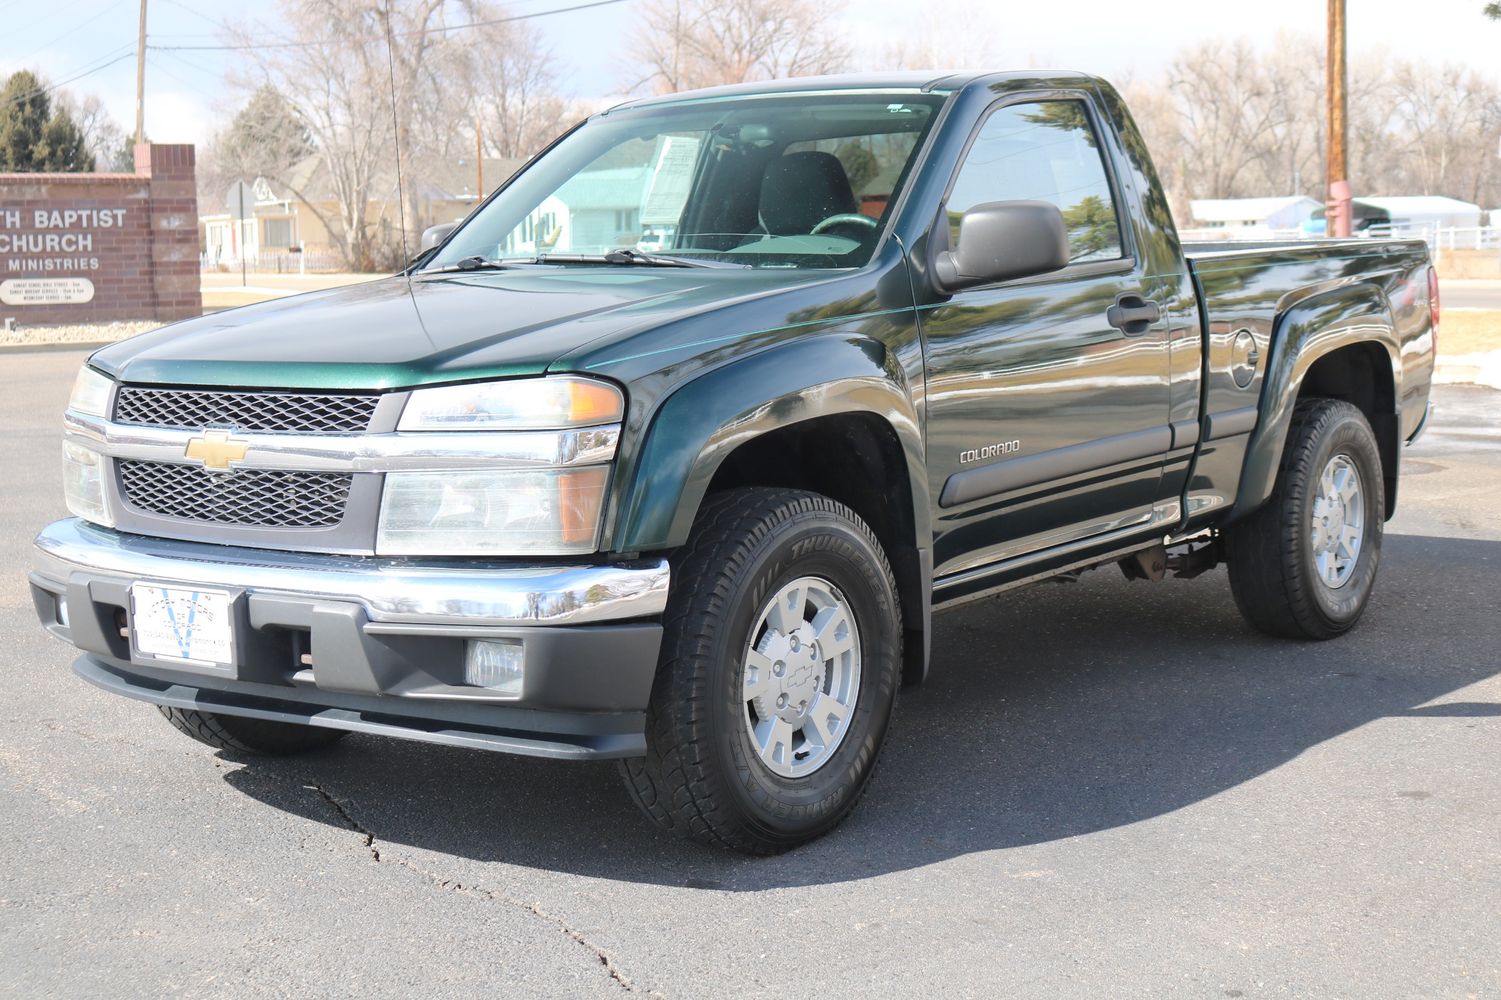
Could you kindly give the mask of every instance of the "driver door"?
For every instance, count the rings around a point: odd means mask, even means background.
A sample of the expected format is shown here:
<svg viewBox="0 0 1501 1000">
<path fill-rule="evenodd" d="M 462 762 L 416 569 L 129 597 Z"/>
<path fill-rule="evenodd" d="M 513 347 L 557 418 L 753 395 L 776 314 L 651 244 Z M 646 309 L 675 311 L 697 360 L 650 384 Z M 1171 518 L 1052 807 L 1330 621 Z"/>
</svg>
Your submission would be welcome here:
<svg viewBox="0 0 1501 1000">
<path fill-rule="evenodd" d="M 1062 211 L 1070 240 L 1070 264 L 1060 271 L 959 292 L 923 312 L 927 375 L 928 458 L 935 512 L 935 574 L 941 578 L 1151 524 L 1165 456 L 1170 447 L 1167 303 L 1158 321 L 1115 324 L 1123 298 L 1147 296 L 1146 283 L 1108 161 L 1102 156 L 1092 104 L 1082 95 L 1065 99 L 1019 98 L 990 110 L 975 134 L 944 202 L 954 241 L 961 213 L 980 203 L 1017 200 L 1048 200 Z"/>
</svg>

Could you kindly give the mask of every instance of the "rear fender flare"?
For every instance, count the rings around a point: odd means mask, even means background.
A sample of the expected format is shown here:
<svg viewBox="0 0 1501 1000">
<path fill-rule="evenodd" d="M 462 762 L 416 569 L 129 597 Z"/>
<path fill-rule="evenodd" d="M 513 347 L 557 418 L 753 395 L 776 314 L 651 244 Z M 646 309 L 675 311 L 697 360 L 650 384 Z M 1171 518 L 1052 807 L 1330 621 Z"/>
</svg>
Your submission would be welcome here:
<svg viewBox="0 0 1501 1000">
<path fill-rule="evenodd" d="M 1271 498 L 1295 407 L 1305 377 L 1315 362 L 1333 352 L 1357 344 L 1378 343 L 1389 359 L 1394 405 L 1400 408 L 1402 369 L 1398 338 L 1387 298 L 1378 286 L 1362 282 L 1315 294 L 1295 304 L 1280 314 L 1273 331 L 1271 355 L 1263 382 L 1258 423 L 1249 441 L 1235 504 L 1229 521 L 1253 512 Z M 1398 418 L 1392 426 L 1401 426 Z"/>
</svg>

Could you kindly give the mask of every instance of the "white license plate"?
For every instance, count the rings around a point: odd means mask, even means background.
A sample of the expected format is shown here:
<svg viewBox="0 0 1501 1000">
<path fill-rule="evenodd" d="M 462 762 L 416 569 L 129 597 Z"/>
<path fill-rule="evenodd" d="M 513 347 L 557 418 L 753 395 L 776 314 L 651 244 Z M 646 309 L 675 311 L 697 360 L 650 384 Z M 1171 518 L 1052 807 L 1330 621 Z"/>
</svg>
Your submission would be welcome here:
<svg viewBox="0 0 1501 1000">
<path fill-rule="evenodd" d="M 132 613 L 130 637 L 137 652 L 154 657 L 207 666 L 227 666 L 233 663 L 233 638 L 230 594 L 218 591 L 182 589 L 135 582 L 130 589 Z"/>
</svg>

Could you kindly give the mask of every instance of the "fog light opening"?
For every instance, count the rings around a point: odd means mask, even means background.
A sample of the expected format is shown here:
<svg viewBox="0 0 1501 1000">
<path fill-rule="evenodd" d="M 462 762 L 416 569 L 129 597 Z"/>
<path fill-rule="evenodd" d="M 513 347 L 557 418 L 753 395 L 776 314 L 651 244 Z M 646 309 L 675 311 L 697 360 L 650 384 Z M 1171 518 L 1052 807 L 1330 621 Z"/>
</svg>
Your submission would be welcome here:
<svg viewBox="0 0 1501 1000">
<path fill-rule="evenodd" d="M 524 645 L 520 640 L 469 640 L 466 644 L 464 683 L 469 686 L 483 688 L 502 696 L 520 698 L 522 694 L 524 675 Z"/>
</svg>

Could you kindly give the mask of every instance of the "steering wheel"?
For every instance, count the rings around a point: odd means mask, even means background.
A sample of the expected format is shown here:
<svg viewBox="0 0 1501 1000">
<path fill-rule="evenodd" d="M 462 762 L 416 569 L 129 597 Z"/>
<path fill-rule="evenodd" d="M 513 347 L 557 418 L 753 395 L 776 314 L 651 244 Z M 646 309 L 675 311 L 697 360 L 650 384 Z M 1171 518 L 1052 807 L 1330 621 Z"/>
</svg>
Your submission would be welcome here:
<svg viewBox="0 0 1501 1000">
<path fill-rule="evenodd" d="M 866 215 L 858 213 L 842 213 L 825 218 L 816 224 L 812 229 L 810 235 L 817 235 L 842 226 L 857 226 L 865 228 L 868 232 L 859 235 L 854 238 L 858 241 L 869 235 L 879 227 L 879 221 Z"/>
</svg>

